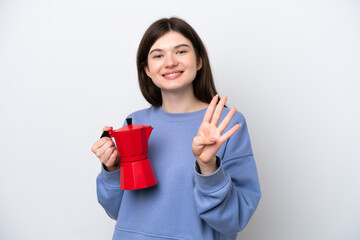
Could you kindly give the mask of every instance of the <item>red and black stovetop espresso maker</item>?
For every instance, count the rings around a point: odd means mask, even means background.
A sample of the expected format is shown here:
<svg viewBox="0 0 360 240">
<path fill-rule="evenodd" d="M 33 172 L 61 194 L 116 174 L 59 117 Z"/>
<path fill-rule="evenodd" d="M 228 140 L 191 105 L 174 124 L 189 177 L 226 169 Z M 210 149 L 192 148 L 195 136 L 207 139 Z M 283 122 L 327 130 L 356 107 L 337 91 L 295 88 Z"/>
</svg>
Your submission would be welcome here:
<svg viewBox="0 0 360 240">
<path fill-rule="evenodd" d="M 120 156 L 120 188 L 124 190 L 132 190 L 146 188 L 155 185 L 157 181 L 148 156 L 148 141 L 153 127 L 146 125 L 133 125 L 131 118 L 126 119 L 128 125 L 116 130 L 105 131 L 101 137 L 110 137 L 115 139 L 117 149 Z"/>
</svg>

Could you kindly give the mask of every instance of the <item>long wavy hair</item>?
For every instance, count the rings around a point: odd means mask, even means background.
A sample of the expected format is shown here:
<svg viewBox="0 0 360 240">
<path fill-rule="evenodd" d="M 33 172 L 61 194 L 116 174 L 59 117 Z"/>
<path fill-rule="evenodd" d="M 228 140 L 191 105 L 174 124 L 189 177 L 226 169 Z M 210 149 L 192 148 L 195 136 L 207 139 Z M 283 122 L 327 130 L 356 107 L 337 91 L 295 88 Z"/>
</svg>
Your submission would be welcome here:
<svg viewBox="0 0 360 240">
<path fill-rule="evenodd" d="M 155 41 L 171 30 L 178 32 L 188 39 L 193 44 L 198 64 L 201 58 L 202 66 L 198 71 L 194 80 L 193 81 L 193 88 L 195 97 L 202 102 L 210 103 L 212 99 L 217 93 L 214 82 L 209 60 L 205 46 L 196 32 L 188 23 L 181 19 L 173 17 L 171 18 L 163 18 L 158 20 L 151 24 L 144 34 L 144 35 L 139 45 L 137 53 L 137 67 L 139 87 L 145 99 L 153 106 L 162 106 L 162 98 L 160 90 L 146 74 L 145 69 L 148 65 L 148 55 L 151 48 Z"/>
</svg>

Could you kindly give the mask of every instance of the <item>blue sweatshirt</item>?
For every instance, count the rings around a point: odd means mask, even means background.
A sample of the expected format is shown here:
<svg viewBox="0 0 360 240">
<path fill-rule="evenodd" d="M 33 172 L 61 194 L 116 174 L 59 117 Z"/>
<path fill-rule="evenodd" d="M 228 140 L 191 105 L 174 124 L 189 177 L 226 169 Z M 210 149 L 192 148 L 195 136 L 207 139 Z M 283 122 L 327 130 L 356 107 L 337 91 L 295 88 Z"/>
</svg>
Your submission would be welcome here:
<svg viewBox="0 0 360 240">
<path fill-rule="evenodd" d="M 156 186 L 140 190 L 124 191 L 119 188 L 119 172 L 107 172 L 103 167 L 97 179 L 97 192 L 98 200 L 110 217 L 116 220 L 116 223 L 113 240 L 162 240 L 166 239 L 189 240 L 235 240 L 238 232 L 246 226 L 257 206 L 261 195 L 256 167 L 248 133 L 246 122 L 242 114 L 237 112 L 224 133 L 236 124 L 241 124 L 241 128 L 229 139 L 223 145 L 217 153 L 218 163 L 218 169 L 211 175 L 201 175 L 191 149 L 192 142 L 202 122 L 206 109 L 189 113 L 174 114 L 166 112 L 161 107 L 152 107 L 135 112 L 130 115 L 133 120 L 133 124 L 150 125 L 154 128 L 149 139 L 149 150 L 148 154 L 158 181 Z M 224 108 L 220 121 L 225 117 L 230 109 Z"/>
</svg>

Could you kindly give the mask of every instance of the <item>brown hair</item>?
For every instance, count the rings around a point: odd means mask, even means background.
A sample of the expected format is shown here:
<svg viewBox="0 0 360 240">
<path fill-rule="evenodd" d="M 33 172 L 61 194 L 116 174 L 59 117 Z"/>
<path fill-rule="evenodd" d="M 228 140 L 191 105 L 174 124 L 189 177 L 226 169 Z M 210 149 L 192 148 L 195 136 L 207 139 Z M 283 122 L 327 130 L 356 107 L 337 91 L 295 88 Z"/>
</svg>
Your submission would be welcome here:
<svg viewBox="0 0 360 240">
<path fill-rule="evenodd" d="M 148 55 L 151 48 L 155 41 L 169 31 L 175 31 L 180 33 L 185 37 L 190 40 L 194 48 L 198 63 L 201 58 L 202 64 L 202 68 L 198 71 L 193 83 L 193 88 L 195 96 L 198 100 L 208 103 L 210 103 L 211 100 L 217 93 L 214 82 L 208 57 L 205 47 L 200 38 L 193 28 L 188 23 L 181 19 L 173 17 L 174 18 L 163 18 L 158 20 L 151 24 L 144 34 L 144 35 L 139 45 L 137 55 L 137 64 L 138 78 L 140 89 L 145 99 L 153 106 L 162 106 L 162 98 L 160 89 L 157 87 L 147 75 L 145 71 L 145 67 L 148 66 Z"/>
</svg>

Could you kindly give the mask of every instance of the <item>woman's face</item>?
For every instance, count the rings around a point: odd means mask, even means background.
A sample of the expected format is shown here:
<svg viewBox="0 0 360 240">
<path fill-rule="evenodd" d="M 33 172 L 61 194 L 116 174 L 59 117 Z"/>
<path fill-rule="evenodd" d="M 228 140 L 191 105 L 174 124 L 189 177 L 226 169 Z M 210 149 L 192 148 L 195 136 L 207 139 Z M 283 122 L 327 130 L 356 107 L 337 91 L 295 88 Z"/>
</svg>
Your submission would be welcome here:
<svg viewBox="0 0 360 240">
<path fill-rule="evenodd" d="M 197 72 L 202 66 L 201 60 L 197 61 L 195 52 L 192 43 L 180 33 L 173 31 L 169 31 L 157 40 L 150 49 L 148 56 L 148 66 L 145 67 L 146 74 L 152 79 L 153 83 L 163 91 L 169 91 L 171 92 L 182 91 L 192 87 L 192 82 L 195 78 Z"/>
</svg>

